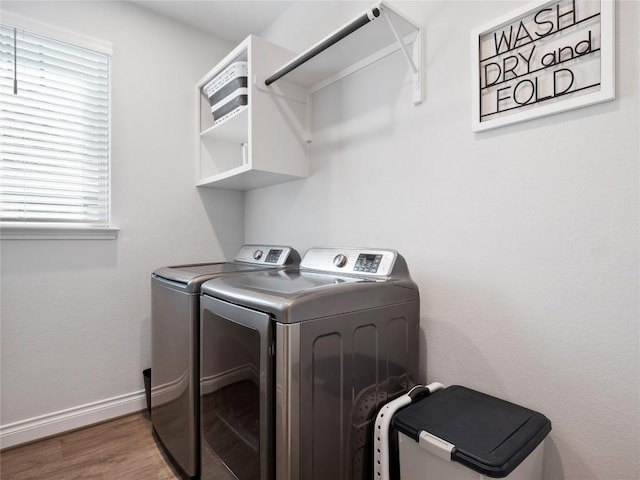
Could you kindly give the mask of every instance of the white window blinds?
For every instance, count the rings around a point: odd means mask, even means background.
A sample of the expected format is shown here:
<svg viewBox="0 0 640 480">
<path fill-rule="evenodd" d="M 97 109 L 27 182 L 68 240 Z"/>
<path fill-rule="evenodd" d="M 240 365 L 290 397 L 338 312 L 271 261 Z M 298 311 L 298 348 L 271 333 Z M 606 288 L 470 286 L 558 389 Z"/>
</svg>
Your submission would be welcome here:
<svg viewBox="0 0 640 480">
<path fill-rule="evenodd" d="M 0 217 L 3 222 L 26 224 L 46 224 L 88 226 L 105 228 L 109 226 L 109 55 L 7 26 L 0 25 Z"/>
</svg>

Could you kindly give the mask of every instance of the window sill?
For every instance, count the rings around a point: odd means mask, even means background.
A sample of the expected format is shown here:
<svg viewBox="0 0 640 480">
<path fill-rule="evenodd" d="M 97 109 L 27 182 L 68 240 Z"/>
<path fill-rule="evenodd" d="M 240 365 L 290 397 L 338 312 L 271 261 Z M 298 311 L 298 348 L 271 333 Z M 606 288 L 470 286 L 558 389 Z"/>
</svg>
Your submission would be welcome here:
<svg viewBox="0 0 640 480">
<path fill-rule="evenodd" d="M 0 228 L 0 239 L 3 240 L 113 240 L 117 239 L 119 228 L 75 227 L 43 226 L 26 226 L 2 225 Z"/>
</svg>

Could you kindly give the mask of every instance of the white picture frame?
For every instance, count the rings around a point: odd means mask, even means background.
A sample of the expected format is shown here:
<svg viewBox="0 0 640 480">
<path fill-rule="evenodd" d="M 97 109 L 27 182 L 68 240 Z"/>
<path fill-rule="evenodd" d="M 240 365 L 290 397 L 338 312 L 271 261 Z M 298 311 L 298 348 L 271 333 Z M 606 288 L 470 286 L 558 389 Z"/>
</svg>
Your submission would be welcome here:
<svg viewBox="0 0 640 480">
<path fill-rule="evenodd" d="M 533 2 L 472 30 L 471 35 L 472 123 L 472 131 L 478 132 L 615 99 L 615 0 L 547 0 Z"/>
</svg>

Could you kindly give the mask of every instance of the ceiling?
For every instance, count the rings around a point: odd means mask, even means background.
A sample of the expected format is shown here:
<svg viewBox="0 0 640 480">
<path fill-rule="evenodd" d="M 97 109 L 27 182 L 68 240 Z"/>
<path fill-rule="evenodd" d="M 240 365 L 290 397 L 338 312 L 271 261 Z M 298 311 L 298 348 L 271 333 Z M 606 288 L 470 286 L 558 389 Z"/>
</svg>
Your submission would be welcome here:
<svg viewBox="0 0 640 480">
<path fill-rule="evenodd" d="M 141 7 L 155 12 L 208 32 L 231 43 L 238 43 L 249 34 L 259 34 L 279 16 L 288 6 L 292 4 L 294 0 L 131 0 Z"/>
</svg>

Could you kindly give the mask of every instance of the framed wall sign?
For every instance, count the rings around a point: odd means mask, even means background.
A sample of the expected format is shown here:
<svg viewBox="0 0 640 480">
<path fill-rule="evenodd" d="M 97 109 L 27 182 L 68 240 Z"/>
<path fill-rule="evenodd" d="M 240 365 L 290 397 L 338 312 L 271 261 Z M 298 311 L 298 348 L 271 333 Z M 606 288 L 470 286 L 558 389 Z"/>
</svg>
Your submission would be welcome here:
<svg viewBox="0 0 640 480">
<path fill-rule="evenodd" d="M 609 100 L 615 98 L 614 79 L 614 46 L 615 6 L 613 0 L 553 0 L 529 4 L 511 13 L 473 30 L 471 38 L 472 98 L 472 131 L 480 131 Z"/>
</svg>

